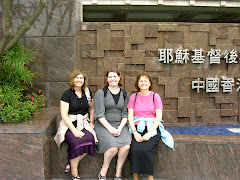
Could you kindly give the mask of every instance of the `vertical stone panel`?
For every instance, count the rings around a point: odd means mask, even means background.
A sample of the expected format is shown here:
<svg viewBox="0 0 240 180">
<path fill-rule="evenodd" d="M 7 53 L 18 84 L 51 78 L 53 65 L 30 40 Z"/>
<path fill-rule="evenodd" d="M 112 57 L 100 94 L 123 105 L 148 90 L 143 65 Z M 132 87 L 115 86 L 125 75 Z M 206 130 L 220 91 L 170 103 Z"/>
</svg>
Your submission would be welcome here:
<svg viewBox="0 0 240 180">
<path fill-rule="evenodd" d="M 158 58 L 146 57 L 145 60 L 146 60 L 145 69 L 147 72 L 155 71 L 156 72 L 159 74 L 159 72 L 164 71 L 163 65 L 159 62 Z"/>
<path fill-rule="evenodd" d="M 3 13 L 4 12 L 0 11 L 0 36 L 2 39 L 3 35 L 3 27 L 4 27 L 2 23 L 3 23 Z"/>
<path fill-rule="evenodd" d="M 164 40 L 166 44 L 183 44 L 183 32 L 179 32 L 175 31 L 177 32 L 173 31 L 175 32 L 165 32 L 164 35 Z"/>
<path fill-rule="evenodd" d="M 174 84 L 175 83 L 169 83 L 171 84 L 166 84 L 165 87 L 165 98 L 178 98 L 178 83 Z"/>
<path fill-rule="evenodd" d="M 90 57 L 90 51 L 92 50 L 96 50 L 97 46 L 96 48 L 96 44 L 81 44 L 80 46 L 81 52 L 80 57 L 82 58 L 86 58 Z"/>
<path fill-rule="evenodd" d="M 110 49 L 113 50 L 124 50 L 125 48 L 125 38 L 123 37 L 111 37 L 110 40 Z"/>
<path fill-rule="evenodd" d="M 49 86 L 49 90 L 48 88 L 49 94 L 49 99 L 48 97 L 47 102 L 51 105 L 59 106 L 60 104 L 60 99 L 62 95 L 69 87 L 67 82 L 52 82 Z"/>
<path fill-rule="evenodd" d="M 203 116 L 202 122 L 203 121 L 205 123 L 210 123 L 208 124 L 215 123 L 219 123 L 221 118 L 220 110 L 218 109 L 204 109 Z"/>
<path fill-rule="evenodd" d="M 131 27 L 131 40 L 132 44 L 143 44 L 145 39 L 145 33 L 144 35 L 145 30 L 145 26 L 141 24 L 133 24 Z"/>
<path fill-rule="evenodd" d="M 191 111 L 191 98 L 189 97 L 179 97 L 178 100 L 178 117 L 190 117 Z"/>
<path fill-rule="evenodd" d="M 131 49 L 132 51 L 131 46 L 131 36 L 125 36 L 125 44 L 124 48 L 125 46 L 124 51 L 124 56 L 127 57 L 131 57 Z"/>
<path fill-rule="evenodd" d="M 96 31 L 82 31 L 81 34 L 81 44 L 96 44 L 97 40 L 97 35 Z"/>
<path fill-rule="evenodd" d="M 143 47 L 145 51 L 156 51 L 158 48 L 157 38 L 145 38 L 144 47 Z"/>
<path fill-rule="evenodd" d="M 106 70 L 106 66 L 105 63 L 104 58 L 97 58 L 96 67 L 97 65 L 97 70 L 96 77 L 104 77 L 104 74 Z"/>
<path fill-rule="evenodd" d="M 98 29 L 97 32 L 97 50 L 110 50 L 110 30 L 108 29 Z"/>
<path fill-rule="evenodd" d="M 145 64 L 145 51 L 133 50 L 132 51 L 131 55 L 132 53 L 132 64 Z"/>
<path fill-rule="evenodd" d="M 163 110 L 163 118 L 164 124 L 173 124 L 177 123 L 177 110 Z"/>
<path fill-rule="evenodd" d="M 92 77 L 96 77 L 97 68 L 96 63 L 97 59 L 95 57 L 94 59 L 88 58 L 82 58 L 82 67 L 81 65 L 82 70 L 86 75 L 88 78 L 88 79 Z"/>
<path fill-rule="evenodd" d="M 154 25 L 148 24 L 150 25 L 146 24 L 145 29 L 145 37 L 157 37 L 158 33 L 158 28 L 157 24 L 152 24 Z"/>
</svg>

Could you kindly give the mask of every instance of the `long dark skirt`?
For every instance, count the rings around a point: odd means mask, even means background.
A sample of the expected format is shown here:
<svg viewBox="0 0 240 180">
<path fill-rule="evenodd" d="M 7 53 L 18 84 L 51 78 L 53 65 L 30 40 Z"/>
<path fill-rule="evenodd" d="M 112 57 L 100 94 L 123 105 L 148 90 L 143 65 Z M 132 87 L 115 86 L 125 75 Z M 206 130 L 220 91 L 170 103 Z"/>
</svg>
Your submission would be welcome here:
<svg viewBox="0 0 240 180">
<path fill-rule="evenodd" d="M 151 140 L 147 141 L 144 141 L 140 143 L 138 143 L 135 139 L 133 135 L 132 140 L 129 156 L 130 160 L 131 173 L 141 173 L 149 175 L 153 175 L 154 173 L 154 161 L 155 151 L 160 139 L 161 138 L 159 129 L 157 129 L 157 135 L 149 139 Z M 146 127 L 143 133 L 139 133 L 143 136 L 146 132 L 147 134 L 147 129 Z"/>
<path fill-rule="evenodd" d="M 94 156 L 95 154 L 95 148 L 94 144 L 95 144 L 94 136 L 90 132 L 85 129 L 81 130 L 86 134 L 81 138 L 76 138 L 71 131 L 71 130 L 68 129 L 65 135 L 65 141 L 68 145 L 68 160 L 73 159 L 79 156 L 84 154 L 85 153 L 90 154 L 88 155 Z"/>
</svg>

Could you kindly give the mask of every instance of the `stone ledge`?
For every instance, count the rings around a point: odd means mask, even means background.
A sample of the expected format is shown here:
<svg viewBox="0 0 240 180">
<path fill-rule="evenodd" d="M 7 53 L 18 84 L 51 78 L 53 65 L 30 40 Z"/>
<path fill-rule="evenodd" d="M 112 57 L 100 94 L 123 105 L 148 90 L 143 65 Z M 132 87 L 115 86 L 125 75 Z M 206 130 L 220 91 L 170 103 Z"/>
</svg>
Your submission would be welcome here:
<svg viewBox="0 0 240 180">
<path fill-rule="evenodd" d="M 174 137 L 175 144 L 182 143 L 191 143 L 208 144 L 217 144 L 215 145 L 221 144 L 225 144 L 240 145 L 240 136 L 223 136 L 201 135 L 189 135 L 177 134 L 173 134 L 173 139 Z"/>
<path fill-rule="evenodd" d="M 0 129 L 0 134 L 8 134 L 15 133 L 13 134 L 20 133 L 18 134 L 27 133 L 44 133 L 50 126 L 54 121 L 56 119 L 57 113 L 58 115 L 60 111 L 58 107 L 47 107 L 49 108 L 44 108 L 40 109 L 40 111 L 34 114 L 32 118 L 29 119 L 29 121 L 21 122 L 22 123 L 8 124 L 1 124 Z"/>
<path fill-rule="evenodd" d="M 65 142 L 60 150 L 53 139 L 56 132 L 57 123 L 60 121 L 59 107 L 51 107 L 43 109 L 27 122 L 16 124 L 4 124 L 0 126 L 0 145 L 1 149 L 0 154 L 0 173 L 2 179 L 35 179 L 39 180 L 50 179 L 68 179 L 72 176 L 64 173 L 64 167 L 67 161 L 67 145 Z M 159 179 L 224 179 L 239 180 L 240 176 L 237 168 L 240 163 L 239 155 L 240 149 L 240 140 L 239 136 L 217 136 L 195 135 L 189 135 L 173 134 L 175 142 L 175 152 L 160 142 L 157 148 L 155 157 L 154 178 Z M 98 173 L 103 159 L 103 154 L 96 154 L 96 156 L 87 156 L 79 163 L 79 173 L 82 179 L 96 179 Z M 130 171 L 129 159 L 124 163 L 123 174 L 124 179 L 129 180 L 133 180 Z M 109 179 L 114 178 L 116 157 L 115 156 L 110 165 L 108 176 Z M 141 179 L 147 178 L 144 175 Z"/>
<path fill-rule="evenodd" d="M 48 129 L 54 129 L 56 118 L 59 113 L 59 108 L 55 107 L 50 107 L 46 108 L 43 108 L 31 118 L 29 121 L 16 124 L 0 124 L 0 145 L 1 149 L 0 154 L 0 169 L 1 179 L 21 179 L 28 180 L 32 179 L 39 180 L 43 180 L 48 179 L 52 177 L 52 165 L 50 152 L 51 152 L 50 144 L 52 135 L 49 133 Z"/>
</svg>

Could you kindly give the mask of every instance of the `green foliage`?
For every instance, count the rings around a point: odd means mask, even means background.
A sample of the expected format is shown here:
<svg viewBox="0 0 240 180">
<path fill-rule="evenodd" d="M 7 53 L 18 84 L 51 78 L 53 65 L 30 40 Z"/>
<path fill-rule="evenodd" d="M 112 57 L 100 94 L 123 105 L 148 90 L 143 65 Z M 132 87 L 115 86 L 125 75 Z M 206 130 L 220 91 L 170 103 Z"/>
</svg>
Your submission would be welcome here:
<svg viewBox="0 0 240 180">
<path fill-rule="evenodd" d="M 5 104 L 1 104 L 0 107 L 1 117 L 0 117 L 2 122 L 5 123 L 14 123 L 28 120 L 32 115 L 33 113 L 38 111 L 40 107 L 44 107 L 45 105 L 46 100 L 46 96 L 44 96 L 44 92 L 40 90 L 38 94 L 32 93 L 30 96 L 30 94 L 23 97 L 22 101 L 20 101 L 14 105 Z"/>
<path fill-rule="evenodd" d="M 34 55 L 35 55 L 32 51 L 25 47 L 18 44 L 17 44 L 9 51 L 3 56 L 1 63 L 1 75 L 0 79 L 1 84 L 6 85 L 12 86 L 13 88 L 26 89 L 25 84 L 32 84 L 32 79 L 34 75 L 34 73 L 32 73 L 28 70 L 26 66 L 32 61 L 34 60 Z"/>
<path fill-rule="evenodd" d="M 12 123 L 24 121 L 28 120 L 29 117 L 41 107 L 45 106 L 46 98 L 44 95 L 43 91 L 39 91 L 38 94 L 33 93 L 30 95 L 23 96 L 23 92 L 27 89 L 27 85 L 32 85 L 34 73 L 31 73 L 26 67 L 30 62 L 34 60 L 34 53 L 29 49 L 24 47 L 17 44 L 16 46 L 6 53 L 3 57 L 0 62 L 0 73 L 1 71 L 0 78 L 0 121 L 4 123 Z"/>
<path fill-rule="evenodd" d="M 16 104 L 20 101 L 21 101 L 21 97 L 23 96 L 22 93 L 23 89 L 18 88 L 14 88 L 11 86 L 7 84 L 2 84 L 1 82 L 0 93 L 0 103 L 3 104 L 15 105 Z"/>
</svg>

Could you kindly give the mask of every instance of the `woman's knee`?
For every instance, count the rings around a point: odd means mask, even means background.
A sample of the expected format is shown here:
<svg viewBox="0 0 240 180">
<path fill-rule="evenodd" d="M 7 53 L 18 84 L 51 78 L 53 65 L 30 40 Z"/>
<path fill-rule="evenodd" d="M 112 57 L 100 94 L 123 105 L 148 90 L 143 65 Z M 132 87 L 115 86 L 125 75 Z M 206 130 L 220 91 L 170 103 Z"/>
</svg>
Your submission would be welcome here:
<svg viewBox="0 0 240 180">
<path fill-rule="evenodd" d="M 108 149 L 107 152 L 111 153 L 112 154 L 116 154 L 118 151 L 118 147 L 112 147 Z"/>
<path fill-rule="evenodd" d="M 130 149 L 130 144 L 123 147 L 127 148 L 125 149 L 129 151 Z"/>
<path fill-rule="evenodd" d="M 130 145 L 124 145 L 126 146 L 119 147 L 119 150 L 127 152 L 130 150 Z"/>
</svg>

